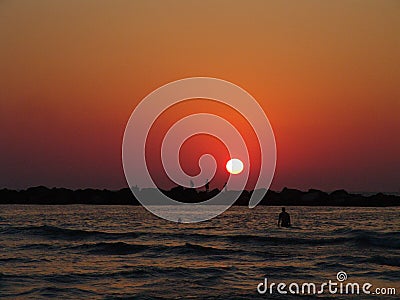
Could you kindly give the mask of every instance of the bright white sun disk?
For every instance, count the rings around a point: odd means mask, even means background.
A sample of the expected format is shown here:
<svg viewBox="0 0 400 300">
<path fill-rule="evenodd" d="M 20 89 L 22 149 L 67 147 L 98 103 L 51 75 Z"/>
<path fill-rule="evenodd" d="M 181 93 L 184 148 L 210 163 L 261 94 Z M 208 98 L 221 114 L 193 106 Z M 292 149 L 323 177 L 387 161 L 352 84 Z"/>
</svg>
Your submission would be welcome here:
<svg viewBox="0 0 400 300">
<path fill-rule="evenodd" d="M 227 162 L 226 167 L 227 171 L 232 174 L 238 174 L 242 172 L 244 167 L 243 163 L 240 159 L 232 158 Z"/>
</svg>

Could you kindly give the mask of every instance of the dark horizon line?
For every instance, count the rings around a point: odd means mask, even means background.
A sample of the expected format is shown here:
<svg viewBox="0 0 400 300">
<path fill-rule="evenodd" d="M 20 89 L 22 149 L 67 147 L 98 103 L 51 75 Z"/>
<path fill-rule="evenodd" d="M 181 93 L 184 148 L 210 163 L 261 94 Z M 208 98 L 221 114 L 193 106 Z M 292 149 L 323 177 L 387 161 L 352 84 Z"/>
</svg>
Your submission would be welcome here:
<svg viewBox="0 0 400 300">
<path fill-rule="evenodd" d="M 6 189 L 0 189 L 0 204 L 35 204 L 58 205 L 81 204 L 112 205 L 141 205 L 135 195 L 143 199 L 153 199 L 155 188 L 139 189 L 134 193 L 128 188 L 124 188 L 116 191 L 95 189 L 82 189 L 74 190 L 63 188 L 48 188 L 44 186 L 38 186 L 19 191 Z M 302 191 L 295 189 L 284 188 L 281 192 L 276 192 L 268 189 L 259 204 L 269 206 L 273 205 L 294 206 L 330 206 L 365 207 L 377 207 L 400 206 L 400 195 L 393 195 L 381 193 L 370 195 L 366 195 L 349 193 L 343 189 L 334 191 L 329 193 L 314 189 L 310 189 L 307 191 Z M 219 189 L 207 190 L 199 190 L 192 188 L 185 188 L 181 186 L 177 186 L 169 190 L 160 190 L 167 196 L 177 201 L 190 204 L 200 203 L 214 197 L 221 192 Z M 244 206 L 248 206 L 249 202 L 254 191 L 243 190 L 243 191 L 228 190 L 223 192 L 226 197 L 237 196 L 234 205 Z M 156 205 L 163 205 L 163 201 Z"/>
<path fill-rule="evenodd" d="M 400 191 L 371 191 L 349 190 L 344 188 L 328 189 L 325 190 L 317 188 L 297 188 L 285 186 L 280 190 L 272 189 L 270 188 L 266 190 L 270 191 L 280 193 L 285 190 L 295 190 L 300 191 L 304 193 L 311 191 L 319 191 L 324 192 L 330 194 L 337 191 L 345 191 L 350 194 L 359 194 L 370 195 L 379 194 L 400 195 Z M 22 188 L 18 188 L 0 187 L 0 191 L 4 190 L 15 191 L 19 192 L 24 191 L 35 188 L 45 188 L 50 190 L 55 189 L 61 189 L 73 191 L 91 190 L 117 192 L 126 189 L 130 189 L 129 186 L 118 188 L 112 188 L 90 187 L 71 188 L 59 186 L 54 186 L 50 187 L 45 185 L 34 185 L 28 187 Z M 185 187 L 181 186 L 185 189 L 192 189 L 200 192 L 205 190 L 204 186 L 196 188 Z M 168 189 L 164 188 L 157 187 L 157 189 L 164 191 L 169 191 L 180 186 L 176 185 Z M 134 186 L 131 188 L 138 188 L 139 190 L 150 189 L 156 189 L 151 187 L 142 187 Z M 216 187 L 209 190 L 218 190 L 222 191 L 225 189 Z M 242 191 L 252 192 L 255 189 L 243 189 Z M 228 189 L 228 191 L 240 191 L 235 189 Z M 258 190 L 265 189 L 266 188 L 261 188 Z"/>
</svg>

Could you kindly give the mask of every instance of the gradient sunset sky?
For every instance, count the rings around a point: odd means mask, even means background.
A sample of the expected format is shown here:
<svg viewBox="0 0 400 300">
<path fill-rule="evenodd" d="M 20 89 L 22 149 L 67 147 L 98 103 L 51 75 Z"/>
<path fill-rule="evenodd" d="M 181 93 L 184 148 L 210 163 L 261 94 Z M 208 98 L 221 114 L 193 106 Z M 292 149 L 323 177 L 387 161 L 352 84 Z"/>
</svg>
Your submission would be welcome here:
<svg viewBox="0 0 400 300">
<path fill-rule="evenodd" d="M 285 186 L 302 189 L 316 188 L 326 190 L 342 188 L 352 191 L 400 191 L 400 2 L 395 0 L 321 1 L 115 1 L 40 0 L 36 1 L 2 0 L 0 4 L 0 136 L 1 143 L 0 167 L 0 188 L 23 188 L 40 185 L 52 187 L 83 188 L 87 187 L 117 189 L 127 186 L 122 170 L 121 155 L 122 138 L 126 123 L 135 106 L 149 93 L 163 84 L 186 77 L 199 76 L 215 77 L 230 81 L 244 88 L 260 102 L 273 127 L 277 144 L 277 169 L 271 189 L 278 190 Z"/>
</svg>

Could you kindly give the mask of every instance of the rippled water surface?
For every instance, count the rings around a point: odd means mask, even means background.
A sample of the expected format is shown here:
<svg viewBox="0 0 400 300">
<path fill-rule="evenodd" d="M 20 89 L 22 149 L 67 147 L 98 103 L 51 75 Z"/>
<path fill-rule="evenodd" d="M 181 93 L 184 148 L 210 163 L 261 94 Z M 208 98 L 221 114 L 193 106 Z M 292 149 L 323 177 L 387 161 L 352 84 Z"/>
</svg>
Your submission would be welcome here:
<svg viewBox="0 0 400 300">
<path fill-rule="evenodd" d="M 279 207 L 258 207 L 251 209 L 235 206 L 214 220 L 196 224 L 177 224 L 165 221 L 150 214 L 141 207 L 127 206 L 31 206 L 2 205 L 0 209 L 0 298 L 9 299 L 185 299 L 285 299 L 289 298 L 398 299 L 400 292 L 400 208 L 348 208 L 288 207 L 294 227 L 290 229 L 281 229 L 276 226 Z M 271 295 L 258 295 L 256 287 L 266 276 L 269 282 L 313 282 L 317 284 L 335 279 L 338 271 L 347 272 L 347 282 L 370 282 L 375 287 L 395 287 L 398 296 L 369 296 L 331 295 L 327 292 L 317 296 L 283 296 L 275 292 Z"/>
</svg>

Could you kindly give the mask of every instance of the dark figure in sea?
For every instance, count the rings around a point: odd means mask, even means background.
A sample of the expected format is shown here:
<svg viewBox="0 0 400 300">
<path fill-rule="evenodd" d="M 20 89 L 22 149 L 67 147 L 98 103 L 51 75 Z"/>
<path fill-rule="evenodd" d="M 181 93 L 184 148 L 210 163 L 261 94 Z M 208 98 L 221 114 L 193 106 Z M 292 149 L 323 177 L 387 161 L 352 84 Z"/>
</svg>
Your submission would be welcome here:
<svg viewBox="0 0 400 300">
<path fill-rule="evenodd" d="M 290 215 L 286 212 L 284 207 L 283 206 L 282 211 L 279 215 L 278 224 L 278 228 L 279 226 L 284 227 L 290 227 L 291 225 L 290 219 Z"/>
</svg>

